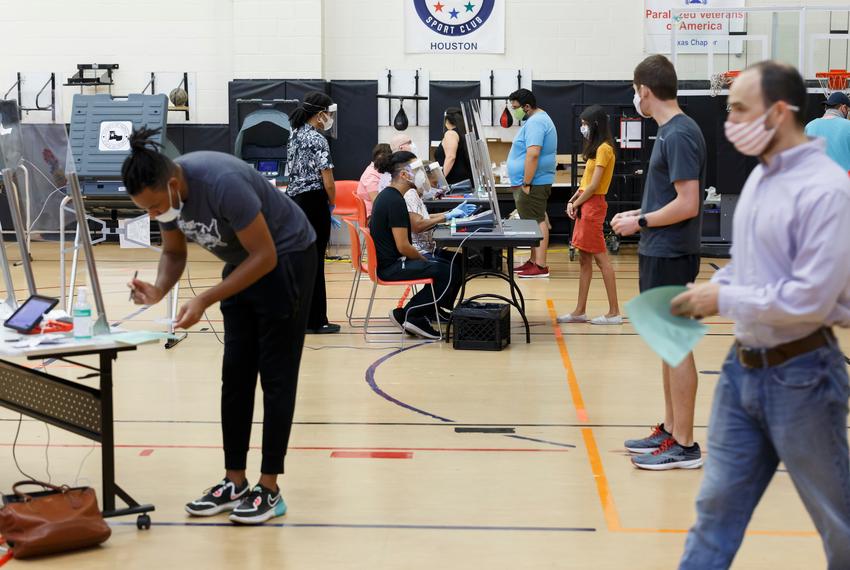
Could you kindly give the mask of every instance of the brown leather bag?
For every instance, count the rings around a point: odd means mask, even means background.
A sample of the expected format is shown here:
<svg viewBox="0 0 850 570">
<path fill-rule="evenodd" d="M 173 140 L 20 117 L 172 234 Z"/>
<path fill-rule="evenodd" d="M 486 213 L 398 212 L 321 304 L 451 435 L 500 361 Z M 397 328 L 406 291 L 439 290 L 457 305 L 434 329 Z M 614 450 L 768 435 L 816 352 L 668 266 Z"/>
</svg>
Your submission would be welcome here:
<svg viewBox="0 0 850 570">
<path fill-rule="evenodd" d="M 21 481 L 13 486 L 13 495 L 3 496 L 4 505 L 0 510 L 0 533 L 11 548 L 16 559 L 22 559 L 80 549 L 101 544 L 111 536 L 111 529 L 106 523 L 98 506 L 95 491 L 89 487 L 70 488 L 66 486 L 59 487 L 36 481 Z M 21 486 L 40 486 L 46 490 L 29 494 L 18 491 Z"/>
</svg>

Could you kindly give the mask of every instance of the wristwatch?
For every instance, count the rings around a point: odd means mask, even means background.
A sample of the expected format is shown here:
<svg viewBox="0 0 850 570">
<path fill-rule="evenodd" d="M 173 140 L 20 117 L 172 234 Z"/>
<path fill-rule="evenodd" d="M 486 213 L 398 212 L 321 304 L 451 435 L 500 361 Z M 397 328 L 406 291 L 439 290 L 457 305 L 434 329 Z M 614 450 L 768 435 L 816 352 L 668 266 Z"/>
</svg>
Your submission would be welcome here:
<svg viewBox="0 0 850 570">
<path fill-rule="evenodd" d="M 638 218 L 638 224 L 641 229 L 649 227 L 648 226 L 648 222 L 645 216 L 641 214 Z"/>
</svg>

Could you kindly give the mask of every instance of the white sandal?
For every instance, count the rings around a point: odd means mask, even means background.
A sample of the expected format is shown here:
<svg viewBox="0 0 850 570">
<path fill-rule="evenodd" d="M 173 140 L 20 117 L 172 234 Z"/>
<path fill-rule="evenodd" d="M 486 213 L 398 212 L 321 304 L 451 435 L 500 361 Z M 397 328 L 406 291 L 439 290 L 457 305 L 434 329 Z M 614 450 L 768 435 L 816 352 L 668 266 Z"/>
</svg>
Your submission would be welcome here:
<svg viewBox="0 0 850 570">
<path fill-rule="evenodd" d="M 586 315 L 579 315 L 575 316 L 571 314 L 565 314 L 558 317 L 557 320 L 558 323 L 587 323 L 588 319 Z"/>
<path fill-rule="evenodd" d="M 590 323 L 594 325 L 623 325 L 623 319 L 621 315 L 609 317 L 603 315 L 592 319 Z"/>
</svg>

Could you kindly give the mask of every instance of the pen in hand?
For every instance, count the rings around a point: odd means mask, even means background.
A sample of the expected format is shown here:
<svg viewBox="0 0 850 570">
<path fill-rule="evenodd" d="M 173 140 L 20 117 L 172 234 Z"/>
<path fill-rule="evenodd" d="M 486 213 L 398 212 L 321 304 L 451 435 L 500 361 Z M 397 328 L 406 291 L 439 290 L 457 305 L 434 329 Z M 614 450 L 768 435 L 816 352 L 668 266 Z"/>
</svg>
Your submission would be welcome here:
<svg viewBox="0 0 850 570">
<path fill-rule="evenodd" d="M 131 301 L 133 301 L 135 291 L 135 287 L 131 286 L 130 290 L 129 299 Z M 138 270 L 136 270 L 134 274 L 133 278 L 131 282 L 132 283 L 137 279 L 138 275 Z"/>
</svg>

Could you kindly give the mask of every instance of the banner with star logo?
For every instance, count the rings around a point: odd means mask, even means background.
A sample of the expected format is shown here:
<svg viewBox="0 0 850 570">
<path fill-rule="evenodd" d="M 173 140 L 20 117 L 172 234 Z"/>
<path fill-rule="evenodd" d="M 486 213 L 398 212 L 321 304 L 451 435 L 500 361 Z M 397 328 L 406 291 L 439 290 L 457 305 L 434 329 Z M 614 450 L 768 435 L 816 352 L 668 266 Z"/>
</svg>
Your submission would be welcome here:
<svg viewBox="0 0 850 570">
<path fill-rule="evenodd" d="M 505 0 L 405 0 L 405 45 L 407 53 L 448 53 L 455 54 L 468 53 L 505 54 Z"/>
</svg>

